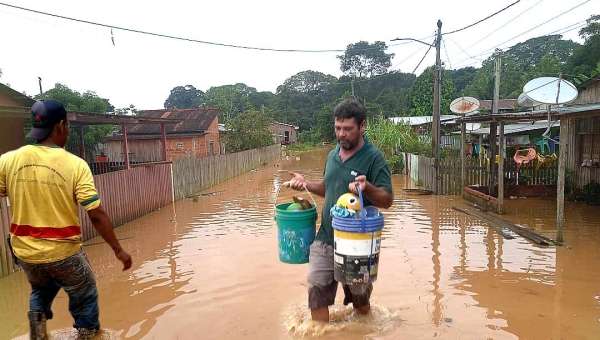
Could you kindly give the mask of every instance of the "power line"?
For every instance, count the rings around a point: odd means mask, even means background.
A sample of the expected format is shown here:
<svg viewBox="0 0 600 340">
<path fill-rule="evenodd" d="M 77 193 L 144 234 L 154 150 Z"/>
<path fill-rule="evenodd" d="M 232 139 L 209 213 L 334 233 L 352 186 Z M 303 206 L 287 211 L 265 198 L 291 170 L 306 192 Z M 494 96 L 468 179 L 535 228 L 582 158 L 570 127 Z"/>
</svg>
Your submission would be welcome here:
<svg viewBox="0 0 600 340">
<path fill-rule="evenodd" d="M 489 19 L 498 14 L 504 11 L 520 2 L 520 0 L 517 0 L 517 1 L 494 13 L 474 23 L 459 29 L 441 34 L 444 35 L 448 35 L 462 31 L 466 29 L 474 26 Z"/>
<path fill-rule="evenodd" d="M 234 48 L 252 50 L 278 52 L 312 53 L 332 53 L 345 52 L 345 49 L 329 49 L 317 50 L 295 49 L 283 49 L 260 47 L 256 47 L 230 44 L 193 39 L 152 32 L 145 31 L 129 28 L 95 22 L 59 15 L 31 9 L 4 3 L 0 3 L 0 5 L 16 9 L 38 14 L 52 17 L 91 25 L 125 31 L 135 33 L 171 39 L 210 45 L 217 46 Z M 388 46 L 391 47 L 406 44 L 410 42 L 403 42 Z M 375 47 L 371 48 L 359 49 L 362 50 L 367 50 L 378 49 Z"/>
<path fill-rule="evenodd" d="M 415 68 L 412 73 L 414 74 L 425 58 L 431 49 L 431 48 L 435 45 L 431 44 L 423 57 Z"/>
<path fill-rule="evenodd" d="M 561 34 L 567 33 L 574 30 L 586 25 L 586 21 L 584 20 L 553 31 L 548 33 L 544 34 L 544 36 L 553 35 L 557 33 Z M 529 30 L 516 36 L 489 49 L 482 52 L 469 57 L 469 58 L 462 59 L 457 62 L 457 64 L 461 64 L 465 61 L 472 59 L 481 61 L 475 57 L 481 56 L 492 50 L 493 50 L 509 41 L 513 40 L 522 35 L 532 30 L 532 29 Z M 557 18 L 557 16 L 533 28 L 534 29 Z M 586 2 L 581 4 L 569 10 L 570 11 Z M 589 0 L 585 2 L 591 1 Z"/>
<path fill-rule="evenodd" d="M 442 40 L 447 59 L 449 65 L 449 69 L 452 69 L 450 58 L 446 47 L 445 40 Z"/>
<path fill-rule="evenodd" d="M 467 50 L 472 47 L 476 45 L 480 42 L 487 38 L 512 22 L 527 12 L 535 7 L 539 4 L 545 0 L 540 0 L 532 6 L 528 8 L 504 24 L 485 36 L 477 41 L 466 48 Z M 461 48 L 466 55 L 468 55 L 465 50 Z M 454 57 L 461 53 L 459 53 L 453 56 Z"/>
<path fill-rule="evenodd" d="M 558 15 L 554 17 L 549 19 L 546 21 L 524 32 L 520 33 L 520 34 L 501 43 L 474 56 L 479 56 L 484 54 L 492 50 L 494 50 L 498 47 L 521 36 L 554 20 L 558 18 L 591 1 L 592 0 L 587 0 L 583 2 Z M 467 58 L 466 60 L 470 59 L 471 58 Z M 550 33 L 551 34 L 555 32 Z"/>
</svg>

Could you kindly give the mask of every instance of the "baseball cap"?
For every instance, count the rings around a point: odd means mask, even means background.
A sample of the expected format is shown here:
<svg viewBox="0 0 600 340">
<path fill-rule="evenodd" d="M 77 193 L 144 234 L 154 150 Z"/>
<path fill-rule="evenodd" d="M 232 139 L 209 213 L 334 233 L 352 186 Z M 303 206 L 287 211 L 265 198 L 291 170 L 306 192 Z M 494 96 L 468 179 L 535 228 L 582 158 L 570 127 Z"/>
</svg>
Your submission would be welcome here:
<svg viewBox="0 0 600 340">
<path fill-rule="evenodd" d="M 38 100 L 31 106 L 31 120 L 32 128 L 27 137 L 38 140 L 46 139 L 55 125 L 66 119 L 67 115 L 63 104 L 55 100 L 49 99 Z"/>
</svg>

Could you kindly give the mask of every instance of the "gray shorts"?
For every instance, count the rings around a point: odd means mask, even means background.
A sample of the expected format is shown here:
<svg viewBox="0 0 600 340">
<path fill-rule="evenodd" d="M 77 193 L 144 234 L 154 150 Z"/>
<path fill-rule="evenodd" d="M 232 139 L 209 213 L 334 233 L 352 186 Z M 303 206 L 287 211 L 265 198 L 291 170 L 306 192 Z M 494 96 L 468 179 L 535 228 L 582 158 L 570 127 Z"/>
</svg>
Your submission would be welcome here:
<svg viewBox="0 0 600 340">
<path fill-rule="evenodd" d="M 325 307 L 334 304 L 338 285 L 334 278 L 334 252 L 333 247 L 320 241 L 314 241 L 310 248 L 309 265 L 307 276 L 308 288 L 308 305 L 310 309 Z M 371 282 L 366 285 L 350 285 L 342 284 L 344 292 L 344 305 L 352 303 L 354 308 L 359 308 L 368 305 L 373 286 Z"/>
</svg>

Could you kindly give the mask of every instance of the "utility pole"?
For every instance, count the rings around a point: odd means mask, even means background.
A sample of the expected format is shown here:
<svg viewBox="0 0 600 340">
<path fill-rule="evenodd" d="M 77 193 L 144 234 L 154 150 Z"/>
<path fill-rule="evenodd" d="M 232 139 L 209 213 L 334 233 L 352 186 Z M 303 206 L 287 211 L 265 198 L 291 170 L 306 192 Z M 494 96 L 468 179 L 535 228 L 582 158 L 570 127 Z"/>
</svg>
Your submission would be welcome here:
<svg viewBox="0 0 600 340">
<path fill-rule="evenodd" d="M 489 160 L 490 168 L 490 175 L 488 189 L 488 193 L 492 195 L 497 181 L 497 177 L 498 173 L 495 161 L 496 156 L 497 126 L 497 122 L 494 121 L 490 123 L 490 133 L 489 137 L 490 145 L 490 156 Z M 499 98 L 500 81 L 501 65 L 501 58 L 499 57 L 495 59 L 494 80 L 494 91 L 492 105 L 492 114 L 498 114 Z M 503 177 L 503 169 L 500 169 L 500 173 L 501 171 Z M 504 194 L 502 193 L 498 192 L 498 196 Z"/>
<path fill-rule="evenodd" d="M 42 85 L 42 81 L 41 77 L 38 77 L 39 84 L 40 96 L 43 96 Z"/>
<path fill-rule="evenodd" d="M 355 97 L 354 86 L 354 81 L 352 78 L 351 83 L 352 98 L 353 97 Z"/>
<path fill-rule="evenodd" d="M 434 73 L 434 97 L 432 131 L 432 135 L 431 139 L 432 143 L 432 152 L 434 171 L 433 190 L 436 195 L 440 194 L 439 181 L 439 177 L 440 149 L 439 145 L 440 139 L 440 122 L 441 100 L 441 62 L 440 58 L 441 36 L 441 31 L 442 23 L 440 19 L 437 22 L 438 29 L 435 46 L 436 48 L 436 63 Z"/>
</svg>

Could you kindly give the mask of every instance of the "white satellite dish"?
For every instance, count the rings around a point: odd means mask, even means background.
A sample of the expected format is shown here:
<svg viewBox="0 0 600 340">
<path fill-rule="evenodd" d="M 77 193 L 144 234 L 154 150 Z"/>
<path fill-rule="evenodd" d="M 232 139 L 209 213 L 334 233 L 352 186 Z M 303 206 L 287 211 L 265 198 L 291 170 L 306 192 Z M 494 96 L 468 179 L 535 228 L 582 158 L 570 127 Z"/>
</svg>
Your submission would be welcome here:
<svg viewBox="0 0 600 340">
<path fill-rule="evenodd" d="M 529 108 L 540 105 L 542 104 L 536 101 L 535 101 L 529 97 L 526 93 L 523 93 L 519 95 L 518 100 L 518 104 L 523 107 L 527 107 Z"/>
<path fill-rule="evenodd" d="M 476 98 L 463 96 L 452 101 L 450 105 L 450 110 L 455 113 L 460 114 L 465 114 L 470 113 L 479 109 L 480 105 L 479 101 Z"/>
<path fill-rule="evenodd" d="M 563 104 L 571 102 L 577 98 L 578 92 L 575 86 L 571 82 L 554 77 L 539 77 L 541 78 L 536 78 L 528 82 L 523 88 L 524 94 L 532 100 L 542 104 Z"/>
</svg>

